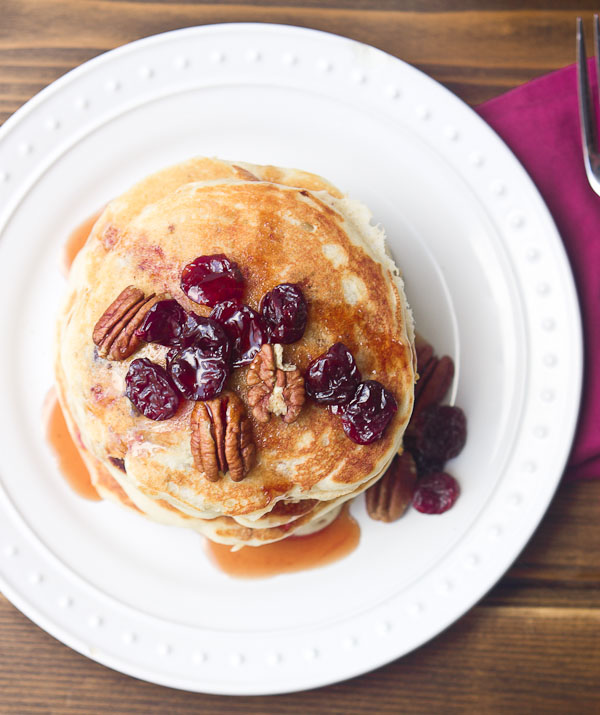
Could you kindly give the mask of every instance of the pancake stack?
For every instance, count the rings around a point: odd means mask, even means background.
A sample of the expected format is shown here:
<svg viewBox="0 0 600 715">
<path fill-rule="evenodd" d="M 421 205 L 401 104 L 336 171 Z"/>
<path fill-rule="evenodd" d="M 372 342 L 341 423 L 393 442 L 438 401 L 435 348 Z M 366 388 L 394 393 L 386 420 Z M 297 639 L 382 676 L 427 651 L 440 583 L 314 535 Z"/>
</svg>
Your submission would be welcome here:
<svg viewBox="0 0 600 715">
<path fill-rule="evenodd" d="M 68 293 L 57 323 L 55 366 L 58 393 L 71 433 L 80 447 L 100 496 L 127 506 L 158 522 L 195 529 L 210 539 L 236 547 L 260 545 L 321 529 L 334 519 L 343 503 L 364 491 L 382 476 L 396 453 L 402 449 L 402 437 L 412 411 L 415 364 L 413 324 L 398 270 L 386 251 L 383 229 L 372 225 L 367 207 L 345 197 L 324 179 L 301 171 L 199 158 L 167 168 L 143 180 L 106 207 L 74 263 L 69 279 Z M 342 342 L 355 358 L 363 380 L 378 380 L 394 397 L 398 408 L 380 438 L 369 444 L 356 444 L 344 432 L 339 414 L 307 397 L 295 420 L 288 423 L 274 412 L 266 422 L 257 418 L 249 399 L 248 365 L 232 370 L 224 394 L 234 395 L 244 412 L 253 452 L 252 466 L 239 482 L 226 470 L 213 479 L 194 450 L 194 400 L 183 399 L 171 419 L 153 420 L 140 413 L 126 395 L 126 378 L 132 362 L 143 358 L 165 367 L 170 348 L 143 340 L 126 359 L 109 359 L 93 342 L 94 329 L 111 304 L 130 285 L 147 295 L 166 296 L 177 301 L 185 310 L 206 317 L 211 309 L 193 302 L 181 288 L 182 269 L 198 256 L 223 254 L 238 265 L 244 280 L 243 302 L 258 312 L 262 297 L 280 283 L 300 286 L 308 307 L 307 326 L 301 339 L 277 349 L 284 364 L 296 366 L 301 377 L 310 363 L 336 343 Z"/>
</svg>

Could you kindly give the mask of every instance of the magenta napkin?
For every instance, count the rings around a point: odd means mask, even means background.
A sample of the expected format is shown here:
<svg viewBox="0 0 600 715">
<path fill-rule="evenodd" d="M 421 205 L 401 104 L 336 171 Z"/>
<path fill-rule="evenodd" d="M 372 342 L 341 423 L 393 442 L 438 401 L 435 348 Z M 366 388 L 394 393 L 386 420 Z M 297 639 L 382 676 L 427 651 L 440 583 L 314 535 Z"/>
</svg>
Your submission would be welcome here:
<svg viewBox="0 0 600 715">
<path fill-rule="evenodd" d="M 594 193 L 587 182 L 582 157 L 578 110 L 576 66 L 573 65 L 539 78 L 479 106 L 477 111 L 507 143 L 524 166 L 537 186 L 554 218 L 570 260 L 579 296 L 584 332 L 584 386 L 577 430 L 566 472 L 568 479 L 600 478 L 600 197 Z M 590 63 L 590 73 L 595 87 L 595 71 Z"/>
</svg>

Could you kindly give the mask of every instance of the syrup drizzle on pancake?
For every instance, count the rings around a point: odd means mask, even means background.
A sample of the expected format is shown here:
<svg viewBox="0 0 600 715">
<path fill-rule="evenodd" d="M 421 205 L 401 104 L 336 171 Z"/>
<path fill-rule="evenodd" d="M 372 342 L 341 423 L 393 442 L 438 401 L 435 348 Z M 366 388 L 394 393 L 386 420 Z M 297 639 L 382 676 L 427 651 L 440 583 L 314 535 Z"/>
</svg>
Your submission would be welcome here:
<svg viewBox="0 0 600 715">
<path fill-rule="evenodd" d="M 207 540 L 206 545 L 210 558 L 224 573 L 237 578 L 262 578 L 280 574 L 306 570 L 327 565 L 348 555 L 357 547 L 360 539 L 360 527 L 354 518 L 350 515 L 347 503 L 342 509 L 338 517 L 329 525 L 320 531 L 306 536 L 292 536 L 280 541 L 257 547 L 247 547 L 232 552 L 230 546 L 213 542 Z"/>
<path fill-rule="evenodd" d="M 63 412 L 57 397 L 55 388 L 52 388 L 44 401 L 43 414 L 44 431 L 47 441 L 57 460 L 60 472 L 71 488 L 81 497 L 92 500 L 100 500 L 98 493 L 92 484 L 89 473 L 81 456 L 80 451 L 71 436 L 64 417 Z"/>
</svg>

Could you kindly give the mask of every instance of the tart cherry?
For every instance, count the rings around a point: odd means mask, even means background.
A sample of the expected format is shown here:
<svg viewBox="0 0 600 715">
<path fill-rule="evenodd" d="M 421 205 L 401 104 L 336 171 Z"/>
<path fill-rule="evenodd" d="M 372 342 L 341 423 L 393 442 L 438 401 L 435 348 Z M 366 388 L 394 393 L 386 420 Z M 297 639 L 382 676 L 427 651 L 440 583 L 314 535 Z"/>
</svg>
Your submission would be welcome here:
<svg viewBox="0 0 600 715">
<path fill-rule="evenodd" d="M 466 419 L 464 413 L 460 408 L 455 406 L 434 404 L 424 409 L 417 418 L 415 426 L 416 435 L 415 444 L 417 450 L 431 462 L 444 462 L 458 455 L 464 446 L 467 434 Z"/>
<path fill-rule="evenodd" d="M 300 340 L 304 333 L 307 321 L 307 304 L 301 289 L 297 284 L 284 283 L 277 286 L 270 291 L 262 298 L 260 310 L 265 326 L 269 343 L 289 344 Z"/>
<path fill-rule="evenodd" d="M 231 341 L 228 336 L 213 319 L 204 317 L 192 312 L 187 312 L 185 318 L 180 341 L 178 346 L 182 348 L 194 345 L 198 345 L 205 350 L 212 351 L 217 350 L 225 356 L 231 355 Z"/>
<path fill-rule="evenodd" d="M 444 512 L 451 508 L 456 501 L 460 493 L 460 489 L 456 480 L 450 475 L 444 472 L 434 472 L 426 475 L 419 479 L 412 501 L 414 507 L 420 512 L 427 514 L 439 514 Z"/>
<path fill-rule="evenodd" d="M 231 371 L 231 342 L 223 327 L 215 320 L 193 315 L 193 330 L 190 334 L 191 343 L 176 351 L 169 351 L 167 358 L 167 368 L 176 386 L 188 400 L 206 400 L 214 398 L 222 391 L 225 382 Z"/>
<path fill-rule="evenodd" d="M 197 346 L 190 346 L 179 351 L 174 355 L 168 358 L 169 372 L 178 389 L 186 399 L 197 401 L 202 400 L 209 400 L 217 397 L 224 388 L 225 382 L 231 371 L 231 366 L 229 360 L 225 360 L 222 356 L 206 354 Z"/>
<path fill-rule="evenodd" d="M 184 293 L 193 301 L 200 304 L 212 306 L 224 300 L 240 300 L 243 294 L 244 284 L 242 275 L 237 264 L 222 254 L 199 256 L 183 268 L 181 279 L 181 287 Z"/>
<path fill-rule="evenodd" d="M 418 475 L 421 476 L 435 472 L 439 472 L 443 471 L 445 464 L 445 460 L 433 459 L 423 454 L 416 449 L 409 450 L 414 459 Z"/>
<path fill-rule="evenodd" d="M 329 350 L 309 363 L 305 375 L 305 385 L 306 393 L 318 403 L 332 405 L 339 405 L 347 403 L 351 400 L 362 378 L 352 354 L 343 343 L 337 342 L 329 348 Z M 335 414 L 339 413 L 336 409 Z"/>
<path fill-rule="evenodd" d="M 232 343 L 232 356 L 234 369 L 250 363 L 258 352 L 265 341 L 265 331 L 261 316 L 248 306 L 239 304 L 235 301 L 229 300 L 217 304 L 211 312 L 210 317 L 222 325 Z"/>
<path fill-rule="evenodd" d="M 138 410 L 146 417 L 153 420 L 166 420 L 174 415 L 179 405 L 180 397 L 170 377 L 164 368 L 146 358 L 140 358 L 131 362 L 125 379 L 126 387 L 125 394 Z"/>
<path fill-rule="evenodd" d="M 343 430 L 351 440 L 359 444 L 367 445 L 381 438 L 385 430 L 398 408 L 394 397 L 379 381 L 368 380 L 359 384 L 353 397 L 346 406 L 341 418 Z"/>
<path fill-rule="evenodd" d="M 221 332 L 211 337 L 211 322 L 207 319 L 192 312 L 188 312 L 175 300 L 169 299 L 156 303 L 147 313 L 141 325 L 136 331 L 136 336 L 147 342 L 157 343 L 169 347 L 185 348 L 199 342 L 211 341 L 207 347 L 219 345 L 222 338 Z"/>
<path fill-rule="evenodd" d="M 186 320 L 186 312 L 176 300 L 168 299 L 155 303 L 147 313 L 141 325 L 135 332 L 136 336 L 147 342 L 157 343 L 166 346 L 174 346 L 180 343 L 184 324 Z"/>
</svg>

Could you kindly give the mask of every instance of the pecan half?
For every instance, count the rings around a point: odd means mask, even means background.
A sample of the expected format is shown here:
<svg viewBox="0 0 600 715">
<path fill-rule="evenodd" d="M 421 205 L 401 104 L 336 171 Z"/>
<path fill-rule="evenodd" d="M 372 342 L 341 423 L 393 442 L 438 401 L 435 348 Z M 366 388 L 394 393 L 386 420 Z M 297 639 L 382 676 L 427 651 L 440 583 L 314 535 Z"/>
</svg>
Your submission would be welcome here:
<svg viewBox="0 0 600 715">
<path fill-rule="evenodd" d="M 411 420 L 415 420 L 424 409 L 430 405 L 439 403 L 443 400 L 451 385 L 454 375 L 454 364 L 452 359 L 448 356 L 444 356 L 439 359 L 433 358 L 430 362 L 431 368 L 428 368 L 418 383 L 421 387 L 415 391 L 415 404 Z"/>
<path fill-rule="evenodd" d="M 415 401 L 419 395 L 422 391 L 426 383 L 436 366 L 438 361 L 438 357 L 432 356 L 427 363 L 424 368 L 418 371 L 419 376 L 415 386 Z"/>
<path fill-rule="evenodd" d="M 419 335 L 415 335 L 415 345 L 417 360 L 417 371 L 419 375 L 423 375 L 429 363 L 434 357 L 434 350 L 432 345 Z"/>
<path fill-rule="evenodd" d="M 252 439 L 251 426 L 241 399 L 234 392 L 226 391 L 213 400 L 196 403 L 192 411 L 191 420 L 191 449 L 195 465 L 209 481 L 218 481 L 219 475 L 228 473 L 233 481 L 241 481 L 255 464 L 256 449 Z"/>
<path fill-rule="evenodd" d="M 292 365 L 285 365 L 282 360 L 282 349 L 281 345 L 264 344 L 253 360 L 247 372 L 246 381 L 250 389 L 248 393 L 248 401 L 252 409 L 253 416 L 260 422 L 268 422 L 271 413 L 281 416 L 285 423 L 290 423 L 296 420 L 305 401 L 305 394 L 304 381 L 299 369 Z"/>
<path fill-rule="evenodd" d="M 385 522 L 391 522 L 400 518 L 405 512 L 411 502 L 416 483 L 417 471 L 413 457 L 408 451 L 395 456 L 390 466 L 382 477 L 366 491 L 366 505 L 369 516 L 374 519 Z"/>
<path fill-rule="evenodd" d="M 136 351 L 142 341 L 135 334 L 146 314 L 155 303 L 168 297 L 164 294 L 157 296 L 153 294 L 146 297 L 142 291 L 134 286 L 127 286 L 105 311 L 96 324 L 93 330 L 92 337 L 93 341 L 97 347 L 99 356 L 113 360 L 124 360 Z"/>
</svg>

